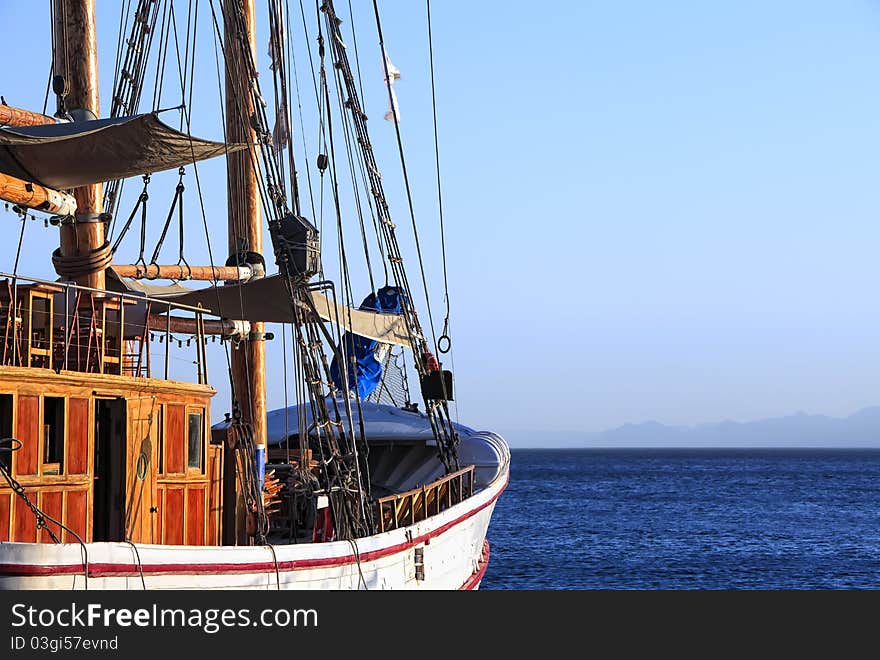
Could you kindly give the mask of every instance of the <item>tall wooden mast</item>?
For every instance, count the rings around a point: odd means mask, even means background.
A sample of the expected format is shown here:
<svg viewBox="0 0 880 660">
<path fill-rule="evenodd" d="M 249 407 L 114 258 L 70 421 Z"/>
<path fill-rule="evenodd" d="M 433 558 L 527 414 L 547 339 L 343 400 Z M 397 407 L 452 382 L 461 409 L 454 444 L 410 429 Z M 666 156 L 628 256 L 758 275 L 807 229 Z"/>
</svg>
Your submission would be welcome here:
<svg viewBox="0 0 880 660">
<path fill-rule="evenodd" d="M 53 86 L 59 94 L 59 112 L 73 113 L 74 119 L 83 119 L 90 114 L 97 118 L 99 114 L 99 97 L 95 5 L 94 0 L 54 0 L 54 43 Z M 105 225 L 98 217 L 102 210 L 102 190 L 100 184 L 78 187 L 73 192 L 77 203 L 75 222 L 62 223 L 60 231 L 60 251 L 62 258 L 82 257 L 100 251 L 105 242 Z M 74 275 L 73 279 L 80 285 L 101 289 L 106 285 L 103 267 L 91 272 Z"/>
<path fill-rule="evenodd" d="M 234 255 L 244 251 L 263 254 L 262 223 L 257 171 L 259 154 L 256 148 L 256 136 L 248 120 L 253 112 L 249 90 L 248 68 L 240 60 L 237 44 L 240 37 L 238 30 L 242 23 L 234 17 L 237 2 L 226 2 L 224 6 L 227 14 L 224 18 L 226 54 L 226 130 L 228 143 L 247 143 L 251 148 L 227 155 L 227 178 L 229 251 Z M 252 323 L 251 338 L 240 343 L 237 350 L 232 351 L 232 381 L 244 421 L 253 425 L 255 445 L 266 447 L 266 423 L 265 353 L 263 344 L 264 323 Z M 252 58 L 256 62 L 256 36 L 253 0 L 238 0 L 243 10 L 243 24 L 250 46 Z"/>
</svg>

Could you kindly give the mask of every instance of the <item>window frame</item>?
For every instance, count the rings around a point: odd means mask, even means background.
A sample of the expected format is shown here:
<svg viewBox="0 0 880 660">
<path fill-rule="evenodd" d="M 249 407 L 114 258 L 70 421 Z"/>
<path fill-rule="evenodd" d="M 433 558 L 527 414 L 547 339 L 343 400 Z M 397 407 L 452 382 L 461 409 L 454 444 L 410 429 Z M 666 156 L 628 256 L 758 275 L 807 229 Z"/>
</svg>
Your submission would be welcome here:
<svg viewBox="0 0 880 660">
<path fill-rule="evenodd" d="M 40 476 L 65 476 L 65 458 L 68 442 L 68 399 L 66 395 L 45 394 L 40 397 L 40 421 L 39 472 Z M 62 411 L 61 410 L 62 430 L 60 441 L 60 457 L 55 461 L 49 462 L 45 461 L 48 448 L 45 431 L 46 425 L 46 405 L 47 399 L 61 401 Z M 46 467 L 58 464 L 58 472 L 47 472 Z"/>
<path fill-rule="evenodd" d="M 195 474 L 202 475 L 206 474 L 207 456 L 206 417 L 206 409 L 201 406 L 185 406 L 186 458 L 185 468 L 187 474 Z M 190 418 L 198 414 L 200 431 L 199 434 L 199 465 L 194 467 L 191 463 L 190 428 Z"/>
</svg>

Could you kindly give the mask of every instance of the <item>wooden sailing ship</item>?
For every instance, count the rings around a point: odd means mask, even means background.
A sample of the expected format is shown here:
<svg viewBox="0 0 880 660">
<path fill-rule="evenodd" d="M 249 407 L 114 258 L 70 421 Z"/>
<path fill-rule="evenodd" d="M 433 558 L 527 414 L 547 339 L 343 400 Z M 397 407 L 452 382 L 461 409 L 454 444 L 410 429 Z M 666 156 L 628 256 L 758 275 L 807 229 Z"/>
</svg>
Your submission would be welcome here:
<svg viewBox="0 0 880 660">
<path fill-rule="evenodd" d="M 219 1 L 226 72 L 226 142 L 204 141 L 162 123 L 156 113 L 136 114 L 149 45 L 167 0 L 138 0 L 111 117 L 99 120 L 95 0 L 55 1 L 53 88 L 59 101 L 55 117 L 0 104 L 0 196 L 22 214 L 42 213 L 60 228 L 60 245 L 52 259 L 58 279 L 29 278 L 15 266 L 0 274 L 0 508 L 0 588 L 277 588 L 282 589 L 477 588 L 488 563 L 487 529 L 494 505 L 507 483 L 510 453 L 501 437 L 451 422 L 452 380 L 435 359 L 422 330 L 395 237 L 333 4 L 328 0 L 319 7 L 326 35 L 319 33 L 322 62 L 327 51 L 366 170 L 387 265 L 385 287 L 371 286 L 371 295 L 357 308 L 342 287 L 316 277 L 321 270 L 318 231 L 300 212 L 292 154 L 289 185 L 280 177 L 278 147 L 272 143 L 255 67 L 255 9 L 252 0 Z M 107 231 L 119 203 L 117 182 L 144 176 L 143 223 L 150 172 L 182 170 L 216 155 L 227 159 L 229 258 L 224 265 L 191 266 L 182 259 L 183 217 L 180 210 L 181 262 L 168 266 L 141 258 L 134 264 L 116 264 Z M 288 323 L 292 333 L 291 368 L 301 377 L 295 404 L 272 412 L 266 406 L 265 322 Z M 229 356 L 233 398 L 227 420 L 211 426 L 212 387 L 208 372 L 208 338 L 218 336 L 237 345 Z M 425 408 L 421 412 L 406 391 L 392 403 L 381 397 L 394 348 L 410 352 Z M 185 335 L 193 380 L 177 379 L 168 356 Z M 211 286 L 194 290 L 141 284 L 143 280 L 210 280 Z M 267 276 L 261 213 L 266 215 L 278 272 Z M 283 38 L 280 2 L 268 1 L 272 38 Z M 382 363 L 386 371 L 370 390 L 365 366 Z M 317 158 L 322 172 L 332 163 L 332 153 Z"/>
</svg>

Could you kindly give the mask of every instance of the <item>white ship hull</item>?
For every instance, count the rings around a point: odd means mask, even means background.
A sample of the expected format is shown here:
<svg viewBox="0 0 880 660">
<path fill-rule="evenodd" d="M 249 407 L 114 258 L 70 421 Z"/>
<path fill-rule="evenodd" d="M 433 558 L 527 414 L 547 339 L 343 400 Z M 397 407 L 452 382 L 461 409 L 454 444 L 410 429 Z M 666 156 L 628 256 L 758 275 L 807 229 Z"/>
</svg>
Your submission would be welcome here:
<svg viewBox="0 0 880 660">
<path fill-rule="evenodd" d="M 430 590 L 477 589 L 487 567 L 489 556 L 486 534 L 496 501 L 509 481 L 507 464 L 490 485 L 459 504 L 415 524 L 354 541 L 246 547 L 224 546 L 205 547 L 112 543 L 68 544 L 0 543 L 0 589 L 80 590 L 231 589 L 291 590 L 425 589 Z M 422 549 L 423 571 L 417 571 L 417 549 Z"/>
</svg>

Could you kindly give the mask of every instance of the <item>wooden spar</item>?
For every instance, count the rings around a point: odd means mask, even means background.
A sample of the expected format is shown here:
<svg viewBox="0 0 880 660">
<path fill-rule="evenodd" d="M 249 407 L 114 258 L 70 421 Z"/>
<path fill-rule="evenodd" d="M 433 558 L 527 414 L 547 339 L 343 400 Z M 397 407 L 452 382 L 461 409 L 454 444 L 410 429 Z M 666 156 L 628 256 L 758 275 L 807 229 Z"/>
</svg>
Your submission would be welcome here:
<svg viewBox="0 0 880 660">
<path fill-rule="evenodd" d="M 69 194 L 52 189 L 0 173 L 0 199 L 25 207 L 60 215 L 73 215 L 78 207 L 75 198 Z"/>
<path fill-rule="evenodd" d="M 250 125 L 249 118 L 253 112 L 249 91 L 248 68 L 240 62 L 238 20 L 230 13 L 241 7 L 243 11 L 244 31 L 249 41 L 251 55 L 256 62 L 256 38 L 254 8 L 254 0 L 224 3 L 224 44 L 227 49 L 226 64 L 226 139 L 229 144 L 242 143 L 251 145 L 249 149 L 231 153 L 227 157 L 228 226 L 230 254 L 237 254 L 243 250 L 263 254 L 263 233 L 257 171 L 259 155 L 256 148 L 256 136 Z M 243 340 L 236 351 L 232 351 L 231 368 L 234 393 L 241 407 L 242 419 L 253 426 L 255 445 L 265 447 L 267 442 L 266 421 L 265 351 L 263 340 Z M 252 331 L 259 339 L 264 331 L 264 323 L 253 323 Z"/>
<path fill-rule="evenodd" d="M 138 264 L 113 264 L 112 268 L 119 276 L 137 279 L 164 279 L 210 281 L 245 281 L 251 279 L 254 270 L 246 266 L 237 267 L 233 266 L 200 266 L 147 264 L 146 266 Z"/>
<path fill-rule="evenodd" d="M 197 319 L 193 318 L 171 316 L 170 322 L 165 314 L 150 314 L 148 324 L 150 330 L 165 331 L 184 334 L 195 334 L 199 332 Z M 245 337 L 249 334 L 251 326 L 250 322 L 221 319 L 211 319 L 202 321 L 204 333 L 208 335 L 236 336 Z"/>
<path fill-rule="evenodd" d="M 0 104 L 0 125 L 20 127 L 53 124 L 58 123 L 55 118 L 5 104 Z"/>
<path fill-rule="evenodd" d="M 54 0 L 54 75 L 63 77 L 66 93 L 63 98 L 63 104 L 67 111 L 83 109 L 97 117 L 99 113 L 97 50 L 95 8 L 94 0 Z M 60 251 L 62 259 L 86 256 L 100 250 L 105 242 L 105 225 L 94 216 L 102 212 L 102 190 L 99 184 L 75 188 L 73 192 L 77 206 L 76 222 L 60 226 Z M 77 284 L 99 289 L 105 289 L 105 272 L 101 269 L 75 278 Z"/>
</svg>

